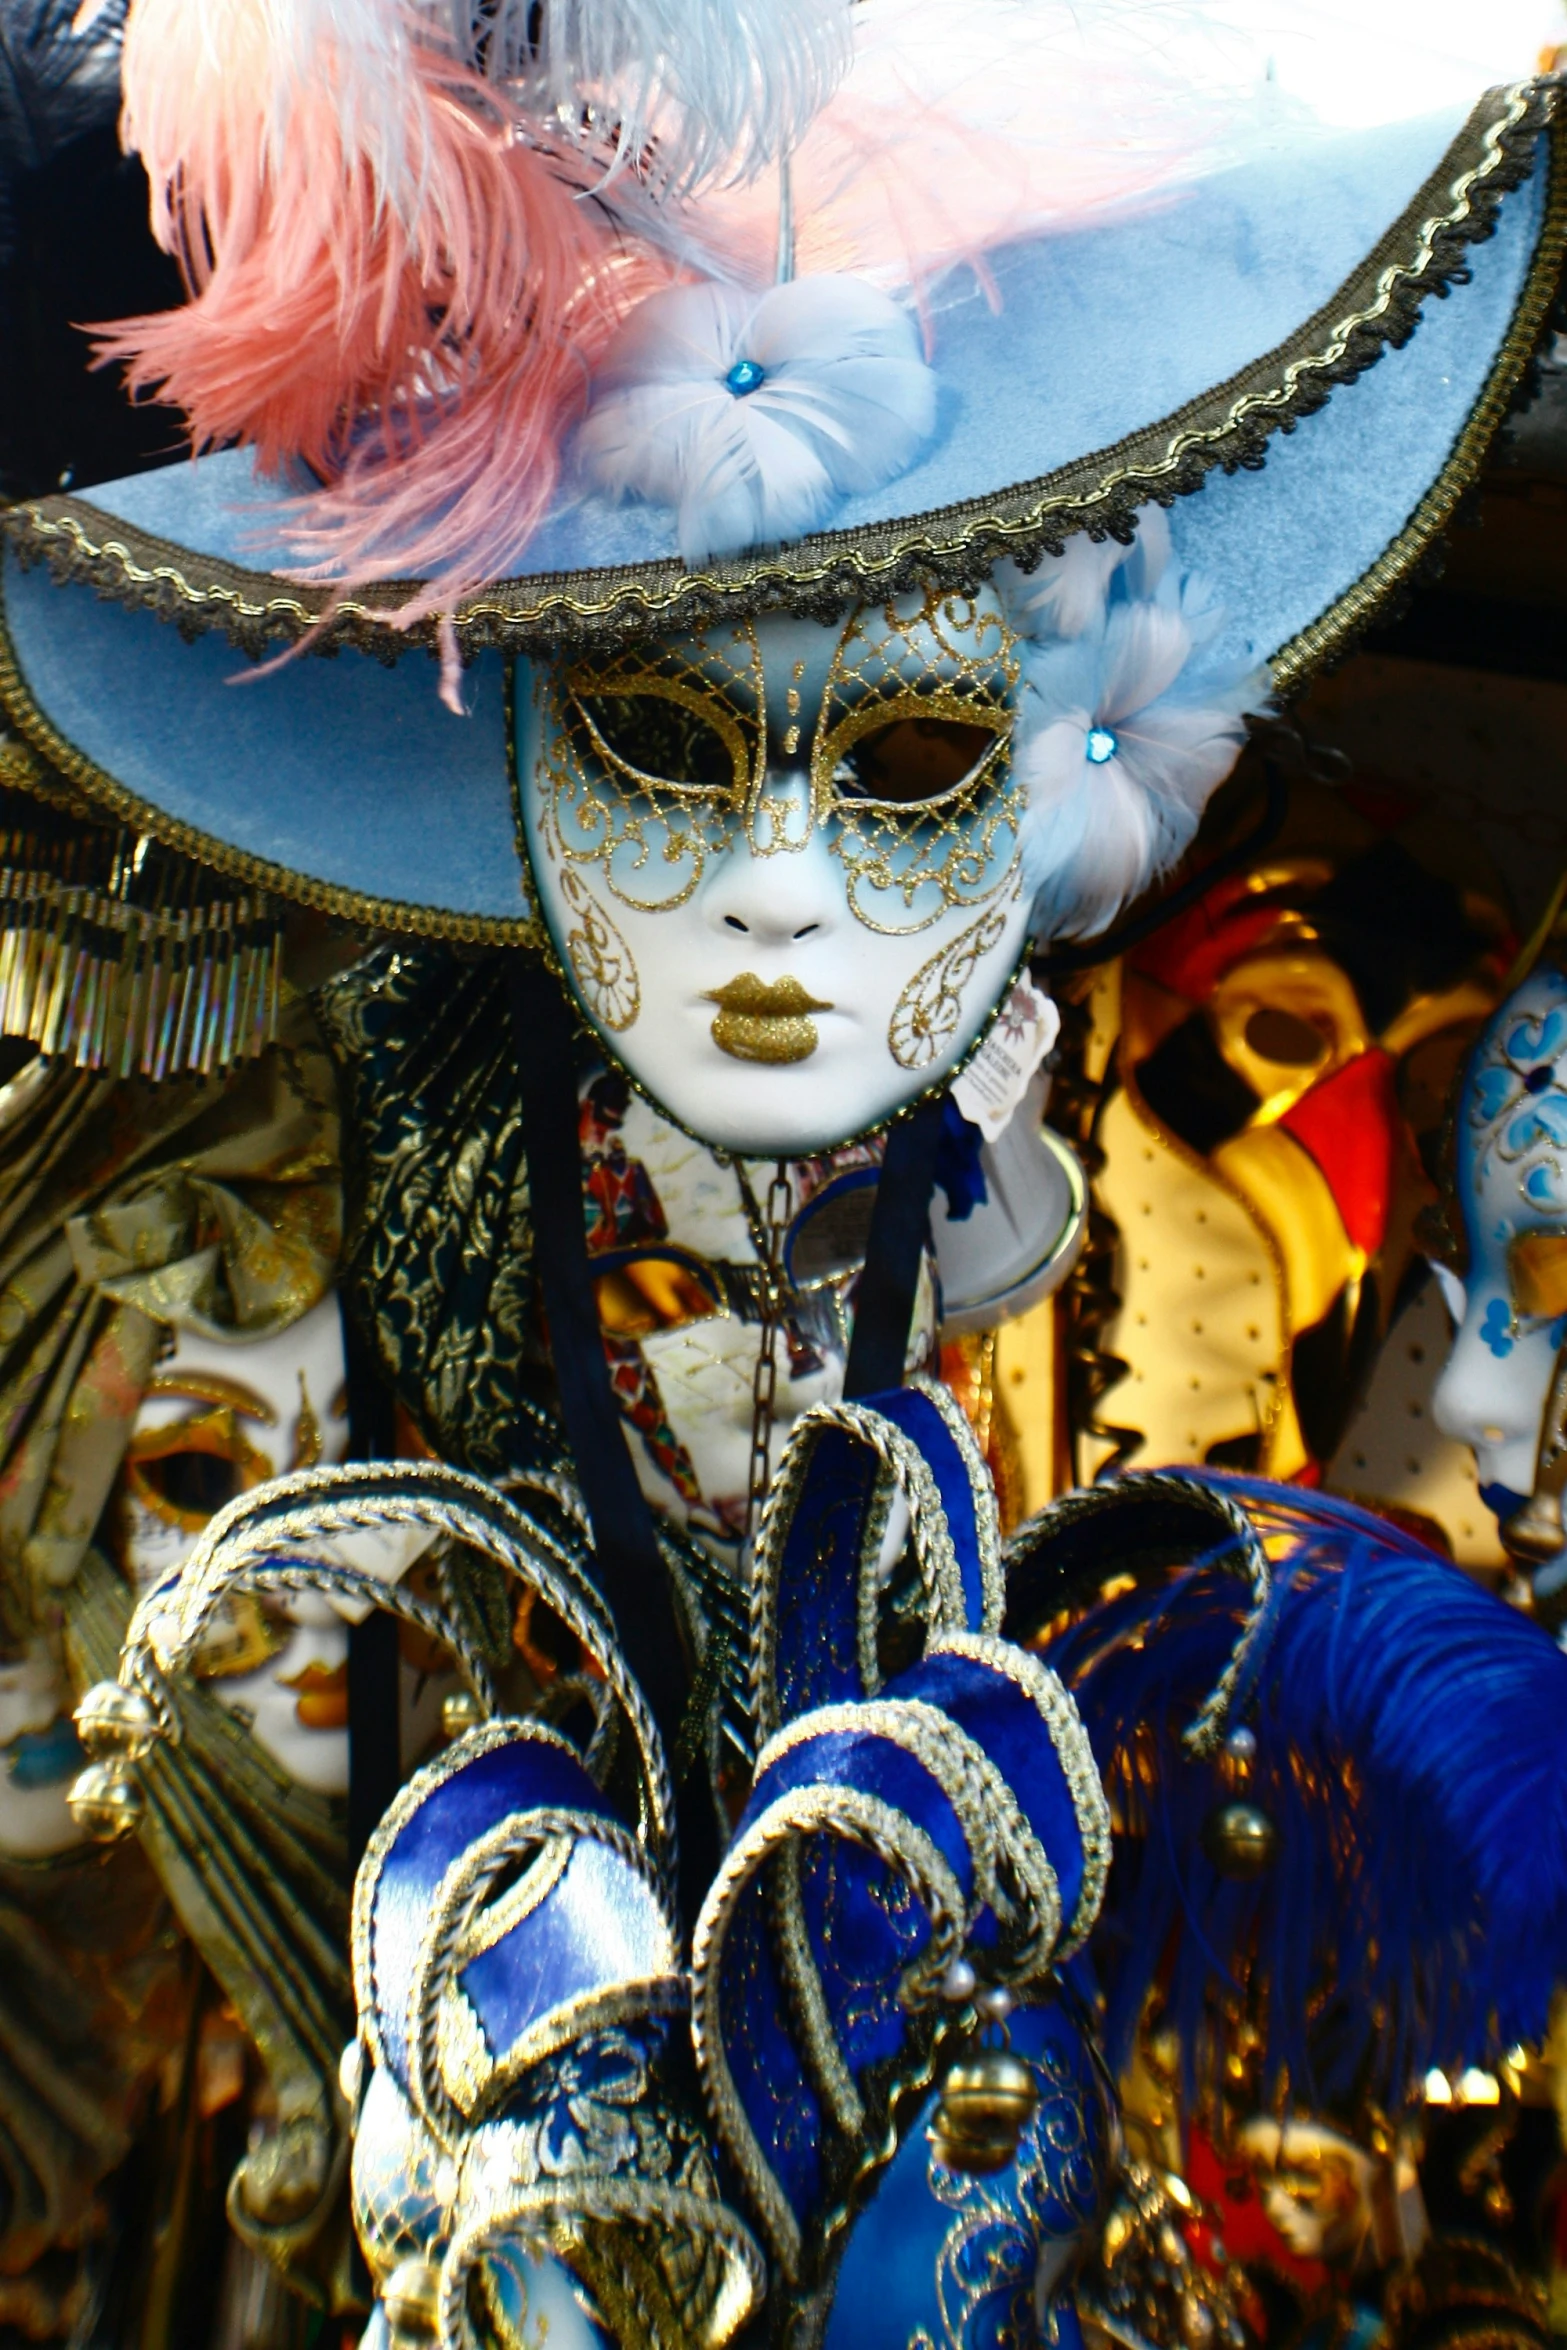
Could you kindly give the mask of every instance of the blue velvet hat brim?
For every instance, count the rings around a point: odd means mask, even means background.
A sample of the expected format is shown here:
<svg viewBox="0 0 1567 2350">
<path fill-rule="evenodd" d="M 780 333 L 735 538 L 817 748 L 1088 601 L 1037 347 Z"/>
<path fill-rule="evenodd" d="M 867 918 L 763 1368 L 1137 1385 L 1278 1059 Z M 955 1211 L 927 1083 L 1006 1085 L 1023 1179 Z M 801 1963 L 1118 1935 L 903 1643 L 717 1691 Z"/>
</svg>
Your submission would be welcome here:
<svg viewBox="0 0 1567 2350">
<path fill-rule="evenodd" d="M 437 701 L 431 665 L 384 623 L 373 596 L 348 597 L 302 655 L 255 679 L 232 647 L 275 652 L 317 620 L 329 591 L 302 588 L 268 567 L 268 510 L 298 490 L 259 480 L 240 451 L 8 512 L 0 702 L 30 748 L 110 812 L 209 862 L 308 901 L 390 927 L 494 939 L 520 935 L 526 918 L 507 745 L 507 655 L 690 625 L 720 610 L 829 607 L 921 577 L 973 580 L 1002 552 L 1028 560 L 1080 528 L 1118 527 L 1148 497 L 1172 498 L 1175 547 L 1227 607 L 1231 650 L 1270 660 L 1285 692 L 1348 642 L 1406 578 L 1472 479 L 1540 332 L 1560 268 L 1566 207 L 1537 92 L 1494 94 L 1474 111 L 1316 143 L 1207 181 L 1156 211 L 993 256 L 1000 306 L 965 299 L 936 318 L 943 424 L 933 448 L 890 492 L 843 506 L 830 533 L 688 574 L 674 555 L 670 515 L 585 497 L 563 505 L 528 547 L 529 571 L 459 608 L 469 717 L 454 720 Z"/>
</svg>

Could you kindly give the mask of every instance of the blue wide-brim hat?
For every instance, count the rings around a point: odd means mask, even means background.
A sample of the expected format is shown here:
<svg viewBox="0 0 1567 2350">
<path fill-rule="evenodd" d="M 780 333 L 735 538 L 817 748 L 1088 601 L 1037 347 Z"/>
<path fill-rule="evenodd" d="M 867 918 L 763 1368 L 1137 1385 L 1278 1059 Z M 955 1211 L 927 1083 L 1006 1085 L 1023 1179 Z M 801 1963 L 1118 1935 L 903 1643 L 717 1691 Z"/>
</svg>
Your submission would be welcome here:
<svg viewBox="0 0 1567 2350">
<path fill-rule="evenodd" d="M 240 448 L 72 495 L 27 499 L 5 513 L 0 703 L 16 736 L 105 813 L 248 882 L 373 926 L 500 943 L 529 935 L 508 720 L 521 663 L 774 608 L 824 613 L 925 582 L 971 586 L 1003 555 L 1027 567 L 1080 533 L 1125 535 L 1140 506 L 1168 504 L 1176 556 L 1206 578 L 1226 614 L 1223 652 L 1269 663 L 1278 692 L 1295 691 L 1384 609 L 1449 520 L 1520 384 L 1557 289 L 1567 205 L 1547 83 L 1489 92 L 1476 106 L 1362 133 L 1303 136 L 1132 214 L 1007 245 L 989 256 L 994 298 L 951 300 L 934 321 L 935 425 L 922 451 L 887 488 L 842 496 L 826 526 L 787 542 L 686 564 L 670 507 L 614 501 L 574 476 L 526 548 L 526 568 L 455 605 L 467 716 L 442 707 L 428 656 L 435 624 L 393 625 L 407 582 L 346 594 L 286 577 L 280 526 L 302 484 L 263 478 Z M 258 677 L 250 661 L 304 647 Z"/>
</svg>

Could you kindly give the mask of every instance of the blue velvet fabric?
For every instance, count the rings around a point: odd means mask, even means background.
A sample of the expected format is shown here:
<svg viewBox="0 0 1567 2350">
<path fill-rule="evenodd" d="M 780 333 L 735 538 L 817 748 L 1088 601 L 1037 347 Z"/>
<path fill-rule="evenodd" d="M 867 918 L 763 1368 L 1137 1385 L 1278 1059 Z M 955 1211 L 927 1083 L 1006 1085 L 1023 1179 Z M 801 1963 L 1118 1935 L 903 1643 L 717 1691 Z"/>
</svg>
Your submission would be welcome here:
<svg viewBox="0 0 1567 2350">
<path fill-rule="evenodd" d="M 864 1695 L 858 1660 L 859 1541 L 878 1463 L 871 1449 L 843 1428 L 828 1427 L 815 1440 L 808 1475 L 784 1541 L 777 1604 L 776 1694 L 781 1722 L 819 1706 Z M 876 1396 L 872 1408 L 886 1400 Z"/>
<path fill-rule="evenodd" d="M 991 2177 L 964 2177 L 937 2163 L 927 2136 L 939 2092 L 930 2095 L 849 2236 L 837 2279 L 823 2350 L 899 2350 L 918 2341 L 958 2345 L 958 2350 L 1077 2350 L 1078 2325 L 1068 2277 L 1047 2303 L 1043 2328 L 1036 2314 L 1036 2280 L 1069 2262 L 1097 2218 L 1108 2168 L 1112 2130 L 1102 2088 L 1077 2021 L 1061 2003 L 1019 2009 L 1010 2024 L 1010 2045 L 1034 2067 L 1041 2102 L 1010 2166 Z"/>
<path fill-rule="evenodd" d="M 821 1785 L 835 1785 L 870 1792 L 911 1820 L 930 1838 L 956 1875 L 966 1896 L 973 1888 L 967 1840 L 949 1800 L 925 1766 L 892 1739 L 866 1726 L 827 1730 L 798 1740 L 761 1774 L 742 1818 L 740 1833 L 775 1800 L 798 1789 Z"/>
<path fill-rule="evenodd" d="M 966 1915 L 966 1945 L 977 1954 L 997 1946 L 1000 1922 L 976 1900 L 975 1842 L 992 1823 L 963 1816 L 919 1745 L 932 1732 L 944 1744 L 943 1720 L 969 1736 L 1004 1780 L 1057 1872 L 1065 1923 L 1075 1911 L 1085 1872 L 1082 1833 L 1068 1783 L 1037 1705 L 995 1660 L 933 1653 L 873 1692 L 861 1680 L 857 1641 L 864 1519 L 880 1464 L 874 1448 L 857 1433 L 827 1423 L 817 1432 L 781 1548 L 776 1590 L 776 1714 L 791 1736 L 767 1748 L 737 1835 L 742 1838 L 788 1799 L 815 1794 L 830 1808 L 839 1793 L 871 1798 L 936 1850 L 956 1881 Z M 834 2039 L 853 2077 L 897 2059 L 908 2031 L 900 1987 L 929 1942 L 931 1921 L 917 1895 L 887 1858 L 830 1825 L 796 1837 L 792 1867 L 798 1914 Z M 740 2100 L 799 2221 L 806 2225 L 822 2191 L 822 2115 L 769 1928 L 772 1898 L 765 1873 L 740 1893 L 730 1924 L 720 1986 L 725 2043 Z M 958 1562 L 968 1630 L 983 1628 L 979 1516 L 988 1499 L 932 1397 L 911 1387 L 874 1395 L 865 1405 L 917 1447 L 936 1484 Z M 877 1696 L 931 1708 L 904 1729 L 856 1703 Z"/>
<path fill-rule="evenodd" d="M 1543 160 L 1530 181 L 1505 199 L 1494 239 L 1469 253 L 1472 281 L 1425 303 L 1416 331 L 1405 349 L 1391 351 L 1288 435 L 1273 435 L 1261 472 L 1212 473 L 1200 493 L 1179 500 L 1171 515 L 1173 541 L 1181 560 L 1210 578 L 1229 619 L 1217 646 L 1226 653 L 1272 656 L 1315 620 L 1374 564 L 1411 519 L 1476 404 L 1508 327 L 1540 230 L 1548 189 Z"/>
<path fill-rule="evenodd" d="M 870 1398 L 870 1402 L 917 1444 L 933 1474 L 938 1487 L 962 1581 L 967 1629 L 981 1629 L 984 1619 L 984 1592 L 980 1567 L 978 1502 L 965 1459 L 937 1405 L 917 1388 L 905 1388 Z M 980 1467 L 977 1475 L 988 1480 L 988 1471 Z"/>
<path fill-rule="evenodd" d="M 1030 1825 L 1056 1871 L 1064 1921 L 1070 1924 L 1083 1886 L 1084 1860 L 1081 1833 L 1069 1784 L 1053 1745 L 1043 1736 L 1038 1711 L 1023 1689 L 970 1657 L 931 1654 L 894 1685 L 898 1694 L 921 1697 L 936 1705 L 981 1745 L 1017 1798 Z"/>
<path fill-rule="evenodd" d="M 797 2055 L 790 2034 L 790 2009 L 779 1971 L 770 1922 L 763 1902 L 753 1899 L 742 1903 L 731 1925 L 721 1984 L 722 2020 L 726 2052 L 737 2095 L 794 2210 L 811 2210 L 822 2193 L 823 2114 L 817 2093 Z"/>
<path fill-rule="evenodd" d="M 1463 125 L 1465 107 L 1396 125 L 1301 140 L 1101 225 L 1012 246 L 990 256 L 999 310 L 963 272 L 935 302 L 935 363 L 942 389 L 942 426 L 930 450 L 890 488 L 845 499 L 831 521 L 842 530 L 944 508 L 1053 471 L 1171 414 L 1284 341 L 1332 295 L 1397 219 Z M 169 472 L 149 473 L 89 494 L 93 503 L 148 532 L 255 569 L 287 568 L 284 553 L 268 528 L 269 512 L 301 485 L 253 481 L 244 458 L 205 460 L 198 494 Z M 677 558 L 673 513 L 581 494 L 569 475 L 555 513 L 516 558 L 516 571 L 533 576 Z"/>
<path fill-rule="evenodd" d="M 544 1806 L 568 1808 L 613 1818 L 613 1810 L 581 1765 L 562 1749 L 540 1739 L 521 1738 L 478 1752 L 429 1789 L 393 1840 L 382 1861 L 370 1910 L 370 1962 L 387 2061 L 400 2089 L 408 2090 L 408 1993 L 434 1898 L 447 1870 L 476 1839 L 507 1814 Z M 539 1970 L 527 1987 L 541 1996 L 550 1978 L 570 1983 L 580 1943 L 581 1920 L 561 1936 L 557 1962 L 534 1960 Z"/>
<path fill-rule="evenodd" d="M 436 702 L 434 665 L 419 655 L 388 669 L 350 653 L 329 662 L 306 655 L 239 689 L 247 665 L 218 637 L 186 641 L 149 613 L 128 613 L 6 558 L 5 598 L 16 654 L 30 694 L 68 742 L 149 806 L 245 854 L 357 894 L 442 913 L 516 920 L 523 904 L 504 751 L 499 660 L 486 655 L 466 676 L 471 715 L 457 720 Z M 1033 477 L 1166 414 L 1281 340 L 1330 293 L 1400 212 L 1458 126 L 1455 114 L 1340 139 L 1209 181 L 1157 212 L 997 255 L 1000 314 L 966 292 L 937 318 L 944 427 L 934 447 L 891 493 L 843 503 L 838 528 L 930 509 Z M 1274 435 L 1263 470 L 1216 476 L 1174 510 L 1180 557 L 1206 571 L 1229 614 L 1227 650 L 1270 657 L 1318 617 L 1380 558 L 1429 489 L 1495 363 L 1537 239 L 1546 189 L 1539 173 L 1504 202 L 1498 234 L 1471 253 L 1471 281 L 1427 305 L 1418 332 L 1286 437 Z M 284 491 L 256 481 L 240 452 L 93 490 L 96 505 L 172 540 L 264 568 L 270 553 L 265 512 Z M 645 560 L 674 552 L 668 516 L 584 498 L 563 508 L 527 552 L 530 572 Z"/>
<path fill-rule="evenodd" d="M 866 1694 L 860 1675 L 858 1644 L 861 1531 L 880 1463 L 872 1447 L 847 1429 L 827 1426 L 816 1439 L 808 1471 L 783 1547 L 777 1607 L 776 1682 L 779 1719 L 784 1722 L 809 1709 Z M 966 1462 L 935 1403 L 917 1388 L 884 1391 L 865 1399 L 865 1407 L 889 1421 L 920 1450 L 935 1479 L 962 1579 L 966 1627 L 977 1630 L 983 1624 L 984 1600 L 979 1551 L 979 1503 Z"/>
<path fill-rule="evenodd" d="M 597 1842 L 581 1840 L 562 1874 L 539 1905 L 464 1969 L 458 1980 L 478 2017 L 488 2049 L 498 2058 L 512 2049 L 532 2025 L 576 1997 L 598 1991 L 613 1981 L 643 1979 L 667 1971 L 671 1956 L 667 1929 L 656 1897 L 648 1883 L 617 1854 Z"/>
<path fill-rule="evenodd" d="M 4 579 L 6 622 L 31 694 L 65 739 L 130 792 L 163 814 L 261 860 L 359 894 L 452 912 L 520 920 L 525 906 L 507 775 L 502 660 L 483 656 L 464 676 L 470 716 L 458 721 L 438 702 L 435 664 L 419 653 L 389 669 L 352 653 L 328 660 L 303 654 L 261 678 L 222 637 L 206 634 L 186 643 L 172 626 L 77 588 L 58 589 L 41 567 L 25 573 L 8 551 Z"/>
</svg>

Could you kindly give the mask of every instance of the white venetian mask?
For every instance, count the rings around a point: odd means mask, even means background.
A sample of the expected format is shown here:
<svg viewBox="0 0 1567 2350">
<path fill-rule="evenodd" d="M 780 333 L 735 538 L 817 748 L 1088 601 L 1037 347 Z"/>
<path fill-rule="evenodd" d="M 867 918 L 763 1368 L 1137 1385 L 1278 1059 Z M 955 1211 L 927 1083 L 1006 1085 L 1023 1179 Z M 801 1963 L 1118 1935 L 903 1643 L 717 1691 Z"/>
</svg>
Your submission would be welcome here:
<svg viewBox="0 0 1567 2350">
<path fill-rule="evenodd" d="M 257 1341 L 230 1345 L 181 1330 L 139 1407 L 111 1513 L 111 1533 L 122 1568 L 141 1593 L 178 1568 L 213 1515 L 229 1500 L 294 1466 L 345 1458 L 348 1440 L 343 1343 L 337 1299 L 331 1294 L 288 1329 Z M 252 1723 L 258 1740 L 295 1780 L 333 1794 L 346 1788 L 346 1631 L 343 1619 L 324 1603 L 305 1596 L 267 1634 L 265 1658 L 248 1671 L 219 1670 L 210 1684 L 220 1699 Z M 65 1796 L 82 1763 L 71 1725 L 72 1697 L 58 1666 L 41 1643 L 0 1669 L 0 1853 L 29 1859 L 60 1851 L 81 1840 Z"/>
<path fill-rule="evenodd" d="M 1018 847 L 1023 795 L 1009 761 L 1018 644 L 992 591 L 968 597 L 915 594 L 828 625 L 776 615 L 581 661 L 540 676 L 531 708 L 519 712 L 525 831 L 539 900 L 563 964 L 592 1023 L 636 1082 L 695 1135 L 758 1158 L 798 1158 L 867 1131 L 951 1071 L 980 1031 L 1021 953 L 1030 911 Z"/>
<path fill-rule="evenodd" d="M 225 1345 L 181 1329 L 140 1407 L 129 1445 L 118 1504 L 120 1563 L 141 1592 L 179 1568 L 214 1513 L 235 1496 L 293 1468 L 342 1461 L 348 1453 L 344 1348 L 337 1297 L 331 1293 L 286 1330 L 251 1343 Z M 264 1616 L 252 1600 L 241 1603 L 198 1664 L 213 1695 L 249 1724 L 258 1742 L 294 1781 L 326 1794 L 342 1794 L 348 1784 L 347 1608 L 307 1592 Z M 418 1538 L 359 1533 L 333 1542 L 332 1553 L 395 1583 L 424 1546 Z M 426 1681 L 417 1718 L 407 1710 L 414 1688 L 405 1688 L 405 1744 L 410 1752 L 432 1730 L 439 1689 Z"/>
<path fill-rule="evenodd" d="M 1465 1281 L 1444 1275 L 1444 1287 L 1459 1330 L 1434 1399 L 1434 1416 L 1445 1433 L 1473 1447 L 1483 1497 L 1502 1520 L 1512 1515 L 1532 1492 L 1543 1413 L 1567 1319 L 1567 977 L 1541 966 L 1518 988 L 1485 1030 L 1466 1076 L 1457 1117 L 1457 1187 L 1469 1247 Z"/>
</svg>

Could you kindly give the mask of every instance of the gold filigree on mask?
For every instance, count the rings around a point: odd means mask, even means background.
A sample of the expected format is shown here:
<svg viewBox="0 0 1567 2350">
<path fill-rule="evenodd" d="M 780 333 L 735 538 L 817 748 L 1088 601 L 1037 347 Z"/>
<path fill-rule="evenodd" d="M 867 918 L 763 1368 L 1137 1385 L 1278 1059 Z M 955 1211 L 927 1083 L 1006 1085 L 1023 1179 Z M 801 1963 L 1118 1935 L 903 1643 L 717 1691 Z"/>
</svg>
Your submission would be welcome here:
<svg viewBox="0 0 1567 2350">
<path fill-rule="evenodd" d="M 602 907 L 598 905 L 577 874 L 567 868 L 561 875 L 562 898 L 577 920 L 565 938 L 564 949 L 581 996 L 597 1023 L 616 1034 L 633 1026 L 641 1007 L 640 980 L 629 946 Z"/>
<path fill-rule="evenodd" d="M 760 642 L 749 622 L 573 664 L 540 682 L 540 845 L 564 874 L 594 866 L 612 895 L 637 912 L 674 910 L 700 886 L 709 858 L 743 844 L 756 857 L 803 851 L 821 827 L 843 867 L 849 907 L 864 926 L 891 936 L 926 929 L 953 908 L 984 906 L 1013 874 L 1023 798 L 1007 759 L 1020 667 L 1016 636 L 987 600 L 928 593 L 854 613 L 836 642 L 805 761 L 804 661 L 795 663 L 770 764 L 766 677 Z"/>
<path fill-rule="evenodd" d="M 811 756 L 812 799 L 818 820 L 830 823 L 851 910 L 866 927 L 890 935 L 925 929 L 953 907 L 983 904 L 1009 876 L 1016 854 L 1024 796 L 1008 759 L 1019 670 L 1018 640 L 997 610 L 978 599 L 930 592 L 913 612 L 894 604 L 855 613 L 834 650 Z"/>
<path fill-rule="evenodd" d="M 125 1454 L 125 1490 L 162 1523 L 188 1535 L 201 1532 L 219 1507 L 274 1475 L 275 1463 L 243 1434 L 234 1408 L 225 1404 L 171 1423 L 136 1430 Z M 246 1408 L 249 1417 L 273 1418 L 253 1405 Z"/>
<path fill-rule="evenodd" d="M 898 999 L 888 1033 L 888 1047 L 897 1065 L 912 1071 L 929 1067 L 951 1043 L 962 1021 L 962 994 L 982 958 L 993 949 L 1005 933 L 1009 908 L 1018 891 L 1015 887 L 991 906 L 981 917 L 917 970 Z"/>
<path fill-rule="evenodd" d="M 759 797 L 766 766 L 765 679 L 755 631 L 744 624 L 681 642 L 646 644 L 607 658 L 579 662 L 544 681 L 540 753 L 544 843 L 565 869 L 593 864 L 622 903 L 639 911 L 671 910 L 687 901 L 701 881 L 709 856 L 727 845 L 738 816 Z"/>
</svg>

